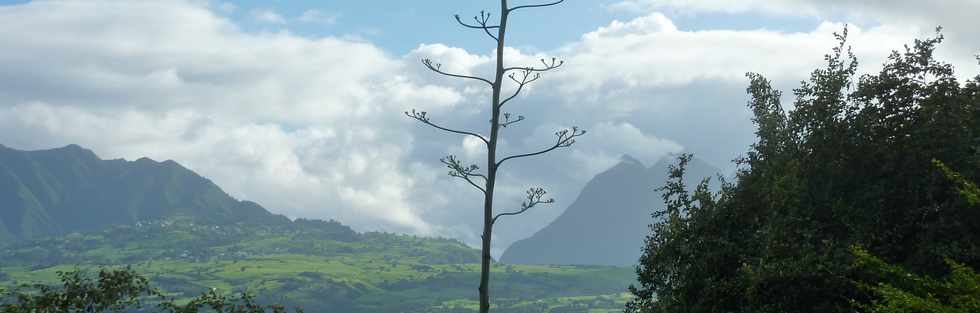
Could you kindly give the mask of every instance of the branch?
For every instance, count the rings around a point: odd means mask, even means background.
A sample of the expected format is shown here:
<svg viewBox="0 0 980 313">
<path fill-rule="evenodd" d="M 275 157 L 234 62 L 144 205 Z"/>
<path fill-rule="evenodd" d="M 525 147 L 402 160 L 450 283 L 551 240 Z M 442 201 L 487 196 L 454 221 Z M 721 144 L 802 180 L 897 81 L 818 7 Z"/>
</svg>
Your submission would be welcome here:
<svg viewBox="0 0 980 313">
<path fill-rule="evenodd" d="M 542 201 L 543 196 L 548 193 L 542 188 L 530 188 L 527 192 L 527 197 L 525 201 L 521 204 L 521 209 L 516 211 L 498 214 L 492 218 L 491 223 L 492 224 L 496 223 L 497 219 L 503 216 L 508 216 L 519 215 L 540 204 L 549 204 L 554 203 L 554 199 L 550 198 Z"/>
<path fill-rule="evenodd" d="M 532 70 L 528 69 L 524 69 L 521 80 L 517 80 L 514 74 L 509 74 L 508 77 L 513 81 L 518 84 L 517 90 L 510 96 L 499 103 L 497 107 L 499 109 L 505 104 L 518 96 L 525 86 L 541 78 L 540 73 L 536 73 L 533 78 L 528 78 L 531 76 Z"/>
<path fill-rule="evenodd" d="M 560 0 L 553 2 L 544 4 L 530 5 L 526 5 L 514 7 L 507 10 L 509 12 L 507 13 L 512 12 L 521 9 L 530 8 L 534 8 L 552 6 L 562 3 L 565 0 Z"/>
<path fill-rule="evenodd" d="M 479 77 L 463 75 L 448 73 L 440 70 L 442 64 L 436 63 L 432 63 L 431 59 L 425 58 L 427 59 L 422 59 L 422 63 L 429 69 L 437 73 L 448 76 L 452 77 L 468 79 L 478 80 L 486 83 L 493 86 L 492 82 L 486 79 Z"/>
<path fill-rule="evenodd" d="M 555 150 L 555 149 L 568 147 L 575 143 L 575 138 L 583 135 L 587 132 L 585 130 L 581 130 L 576 127 L 572 127 L 571 129 L 565 129 L 554 133 L 557 137 L 556 143 L 552 146 L 543 150 L 537 152 L 517 155 L 510 156 L 503 159 L 496 163 L 498 167 L 506 161 L 512 159 L 534 156 L 546 153 Z"/>
<path fill-rule="evenodd" d="M 486 194 L 486 190 L 475 183 L 470 177 L 478 177 L 483 178 L 485 183 L 487 179 L 485 175 L 476 172 L 480 168 L 476 165 L 463 166 L 461 162 L 453 155 L 449 155 L 439 160 L 451 170 L 448 173 L 449 176 L 461 178 L 467 181 L 471 185 Z"/>
<path fill-rule="evenodd" d="M 479 17 L 475 15 L 473 18 L 478 25 L 467 24 L 463 22 L 458 14 L 454 16 L 458 23 L 463 26 L 469 28 L 478 29 L 482 29 L 489 36 L 494 40 L 499 42 L 498 38 L 490 32 L 490 29 L 495 29 L 500 27 L 498 26 L 488 26 L 488 22 L 491 15 L 482 10 Z"/>
<path fill-rule="evenodd" d="M 544 59 L 540 59 L 541 64 L 542 62 L 543 67 L 509 67 L 504 69 L 504 72 L 518 70 L 530 72 L 544 72 L 559 68 L 565 64 L 565 61 L 555 57 L 552 57 L 550 63 Z"/>
<path fill-rule="evenodd" d="M 440 126 L 431 122 L 426 111 L 417 111 L 414 109 L 410 112 L 408 111 L 404 112 L 405 115 L 417 120 L 422 123 L 444 131 L 459 134 L 473 136 L 478 138 L 486 144 L 489 145 L 489 142 L 482 136 L 478 134 L 472 132 L 456 130 L 451 129 Z"/>
<path fill-rule="evenodd" d="M 509 126 L 520 122 L 526 119 L 523 115 L 518 115 L 515 119 L 511 120 L 511 113 L 505 113 L 503 114 L 504 118 L 504 122 L 499 124 L 500 126 L 505 128 Z"/>
</svg>

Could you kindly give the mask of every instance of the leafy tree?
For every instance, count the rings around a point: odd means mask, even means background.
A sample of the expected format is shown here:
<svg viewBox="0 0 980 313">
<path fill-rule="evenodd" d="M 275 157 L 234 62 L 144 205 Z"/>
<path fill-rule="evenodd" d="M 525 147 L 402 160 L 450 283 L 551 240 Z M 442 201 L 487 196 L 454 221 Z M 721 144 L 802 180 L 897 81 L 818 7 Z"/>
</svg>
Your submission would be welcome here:
<svg viewBox="0 0 980 313">
<path fill-rule="evenodd" d="M 112 271 L 103 269 L 98 272 L 98 278 L 94 280 L 87 276 L 80 270 L 68 272 L 57 272 L 62 284 L 61 288 L 40 284 L 33 285 L 33 291 L 25 293 L 4 292 L 5 303 L 0 306 L 0 311 L 7 313 L 58 312 L 95 312 L 120 311 L 132 306 L 139 306 L 141 297 L 157 295 L 156 291 L 149 286 L 148 280 L 129 269 Z"/>
<path fill-rule="evenodd" d="M 449 175 L 463 180 L 481 192 L 484 197 L 484 209 L 482 239 L 481 276 L 479 290 L 480 312 L 488 312 L 490 308 L 489 295 L 489 280 L 491 261 L 490 251 L 493 226 L 501 217 L 519 215 L 538 205 L 552 203 L 553 199 L 545 198 L 546 190 L 537 186 L 527 190 L 527 198 L 518 209 L 508 212 L 498 213 L 494 209 L 494 196 L 498 171 L 505 162 L 516 159 L 541 155 L 557 149 L 571 146 L 577 137 L 584 135 L 585 131 L 576 127 L 560 130 L 555 133 L 556 139 L 554 144 L 539 151 L 498 158 L 497 149 L 501 129 L 512 126 L 525 120 L 524 116 L 503 111 L 505 105 L 519 96 L 526 86 L 539 79 L 541 73 L 557 69 L 565 63 L 553 57 L 550 61 L 542 59 L 540 67 L 522 66 L 510 67 L 505 64 L 504 53 L 509 18 L 513 12 L 525 9 L 547 7 L 561 4 L 564 0 L 540 4 L 509 6 L 507 0 L 500 0 L 499 22 L 495 25 L 491 25 L 489 13 L 481 12 L 479 16 L 474 16 L 474 24 L 463 22 L 459 15 L 455 16 L 458 23 L 464 27 L 482 31 L 496 43 L 496 65 L 494 79 L 490 79 L 474 76 L 450 73 L 442 70 L 441 65 L 429 59 L 422 60 L 423 64 L 429 69 L 442 75 L 485 83 L 491 88 L 492 96 L 489 103 L 490 120 L 489 135 L 485 136 L 473 131 L 459 130 L 448 128 L 434 122 L 427 112 L 413 110 L 406 115 L 424 124 L 443 131 L 476 138 L 486 145 L 487 150 L 486 161 L 486 173 L 481 173 L 478 164 L 467 165 L 452 154 L 440 160 L 449 168 Z M 502 94 L 505 77 L 517 85 L 513 93 L 505 98 Z"/>
<path fill-rule="evenodd" d="M 858 286 L 874 295 L 876 299 L 867 303 L 855 302 L 856 307 L 870 313 L 959 313 L 980 312 L 980 277 L 974 269 L 960 263 L 947 259 L 946 262 L 949 267 L 949 273 L 941 280 L 913 273 L 900 266 L 889 264 L 858 246 L 851 249 L 856 257 L 854 265 L 856 269 L 872 276 L 867 282 L 859 282 Z"/>
<path fill-rule="evenodd" d="M 852 253 L 856 256 L 854 266 L 856 271 L 862 273 L 863 278 L 856 282 L 860 288 L 873 294 L 876 298 L 868 303 L 855 302 L 855 306 L 872 313 L 957 313 L 980 312 L 980 277 L 973 268 L 949 259 L 944 260 L 949 267 L 948 275 L 941 280 L 910 272 L 902 267 L 887 263 L 859 246 L 853 246 Z M 938 160 L 932 162 L 953 185 L 964 201 L 975 209 L 980 209 L 980 189 L 976 184 Z"/>
<path fill-rule="evenodd" d="M 672 179 L 663 190 L 667 208 L 657 213 L 637 271 L 640 285 L 630 288 L 636 297 L 627 307 L 627 312 L 845 312 L 864 311 L 854 303 L 868 303 L 878 297 L 853 283 L 865 275 L 855 269 L 851 246 L 858 245 L 887 262 L 933 278 L 950 271 L 946 258 L 976 269 L 980 261 L 980 211 L 962 194 L 980 174 L 980 76 L 961 86 L 950 65 L 936 60 L 933 53 L 942 40 L 941 34 L 892 53 L 880 72 L 855 78 L 858 63 L 846 44 L 846 28 L 822 69 L 817 69 L 795 91 L 793 110 L 783 110 L 781 95 L 761 74 L 748 74 L 751 110 L 758 140 L 740 160 L 735 183 L 725 183 L 717 194 L 701 186 L 690 192 L 681 184 L 686 156 L 671 171 Z M 957 171 L 961 180 L 946 178 L 933 159 Z"/>
<path fill-rule="evenodd" d="M 143 302 L 148 300 L 157 301 L 157 312 L 174 313 L 192 313 L 203 312 L 226 313 L 287 313 L 287 309 L 280 304 L 264 305 L 255 303 L 254 296 L 248 293 L 242 293 L 238 299 L 219 294 L 213 289 L 183 304 L 179 304 L 166 296 L 160 291 L 150 286 L 148 279 L 129 268 L 112 270 L 102 268 L 98 271 L 97 278 L 93 279 L 83 271 L 79 269 L 67 272 L 57 272 L 62 284 L 60 288 L 40 284 L 21 286 L 20 290 L 0 291 L 0 313 L 11 313 L 117 312 L 130 311 L 134 309 L 143 309 Z M 297 308 L 295 312 L 302 313 L 302 309 Z"/>
</svg>

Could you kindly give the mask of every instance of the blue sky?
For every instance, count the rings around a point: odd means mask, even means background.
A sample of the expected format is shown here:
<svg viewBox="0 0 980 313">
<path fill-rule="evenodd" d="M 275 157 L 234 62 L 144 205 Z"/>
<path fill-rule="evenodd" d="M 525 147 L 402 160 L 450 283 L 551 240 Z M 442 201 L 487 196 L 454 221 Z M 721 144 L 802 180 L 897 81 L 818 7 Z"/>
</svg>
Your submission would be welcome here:
<svg viewBox="0 0 980 313">
<path fill-rule="evenodd" d="M 104 158 L 173 160 L 209 178 L 237 198 L 255 201 L 275 212 L 294 217 L 337 219 L 360 230 L 378 230 L 457 238 L 469 243 L 478 243 L 480 206 L 472 190 L 447 176 L 438 159 L 451 153 L 468 163 L 480 162 L 480 143 L 440 133 L 412 122 L 401 112 L 420 108 L 450 126 L 485 132 L 488 91 L 484 86 L 448 79 L 424 70 L 417 60 L 431 57 L 454 71 L 484 75 L 492 70 L 491 41 L 478 32 L 456 26 L 453 13 L 468 17 L 494 7 L 495 1 L 426 0 L 258 1 L 180 0 L 137 1 L 77 0 L 31 2 L 0 0 L 0 144 L 21 149 L 44 149 L 79 143 Z M 875 71 L 893 49 L 932 34 L 936 25 L 944 25 L 946 41 L 936 54 L 955 65 L 964 81 L 980 72 L 974 55 L 980 51 L 980 28 L 976 27 L 977 0 L 922 1 L 918 0 L 569 0 L 560 6 L 514 13 L 506 56 L 508 64 L 534 64 L 538 58 L 559 54 L 568 65 L 546 75 L 507 106 L 509 111 L 529 118 L 505 132 L 500 148 L 503 154 L 534 151 L 552 141 L 555 130 L 577 125 L 590 131 L 574 145 L 541 158 L 512 163 L 502 173 L 497 204 L 518 206 L 527 187 L 544 185 L 557 201 L 497 227 L 494 251 L 530 235 L 558 216 L 591 177 L 615 164 L 624 153 L 650 165 L 672 153 L 687 152 L 730 172 L 732 159 L 745 152 L 754 139 L 750 113 L 746 109 L 745 72 L 760 72 L 787 94 L 823 62 L 823 55 L 836 45 L 832 34 L 851 24 L 851 41 L 864 73 Z"/>
<path fill-rule="evenodd" d="M 227 1 L 236 8 L 228 15 L 249 31 L 276 31 L 284 29 L 307 36 L 357 36 L 376 44 L 393 54 L 401 54 L 415 48 L 421 43 L 448 43 L 473 51 L 489 50 L 494 45 L 477 31 L 458 27 L 453 18 L 458 13 L 467 23 L 483 9 L 496 15 L 500 3 L 492 1 L 427 0 L 423 1 L 353 0 L 319 1 L 310 0 L 274 1 Z M 550 50 L 578 39 L 583 34 L 616 20 L 629 20 L 643 13 L 608 8 L 620 0 L 571 0 L 542 12 L 527 12 L 515 15 L 511 22 L 514 31 L 510 35 L 510 45 L 529 51 Z M 817 26 L 822 20 L 812 17 L 787 17 L 752 13 L 734 14 L 710 12 L 665 12 L 680 28 L 688 30 L 719 29 L 737 29 L 741 30 L 761 28 L 785 31 L 807 31 Z M 315 10 L 335 19 L 332 23 L 305 23 L 298 20 L 307 10 Z M 284 25 L 255 20 L 253 15 L 258 10 L 271 10 L 285 19 Z M 518 1 L 514 5 L 538 2 Z"/>
<path fill-rule="evenodd" d="M 466 1 L 450 0 L 401 1 L 377 0 L 242 0 L 222 1 L 210 0 L 209 4 L 218 13 L 230 18 L 248 32 L 274 32 L 286 30 L 304 36 L 315 37 L 330 36 L 355 38 L 373 43 L 393 54 L 403 54 L 423 43 L 448 43 L 473 51 L 490 50 L 494 45 L 477 31 L 458 27 L 452 15 L 459 14 L 467 23 L 482 10 L 496 14 L 499 9 L 497 1 L 483 0 Z M 548 9 L 546 14 L 516 14 L 510 23 L 516 31 L 510 32 L 510 45 L 527 51 L 548 51 L 578 39 L 581 35 L 617 20 L 629 20 L 645 13 L 609 8 L 621 0 L 569 0 L 561 5 Z M 737 30 L 766 29 L 790 32 L 808 31 L 819 25 L 822 19 L 810 16 L 782 16 L 762 13 L 744 12 L 738 14 L 710 12 L 664 11 L 678 27 L 685 30 L 729 29 Z M 329 18 L 330 22 L 304 22 L 299 19 L 306 11 L 316 11 Z M 255 14 L 260 11 L 268 11 L 283 18 L 284 23 L 273 23 L 256 19 Z M 29 0 L 0 0 L 0 5 L 14 5 L 30 2 Z M 513 5 L 539 2 L 531 1 L 516 1 Z M 230 3 L 226 11 L 220 8 Z"/>
</svg>

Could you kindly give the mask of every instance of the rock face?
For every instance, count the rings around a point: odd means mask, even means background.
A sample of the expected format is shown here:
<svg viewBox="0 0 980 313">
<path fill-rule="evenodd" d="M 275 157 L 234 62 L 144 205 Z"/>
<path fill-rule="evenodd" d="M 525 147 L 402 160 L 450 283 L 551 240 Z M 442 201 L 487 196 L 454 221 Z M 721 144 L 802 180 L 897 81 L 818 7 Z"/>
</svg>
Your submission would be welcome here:
<svg viewBox="0 0 980 313">
<path fill-rule="evenodd" d="M 132 224 L 139 221 L 181 216 L 212 222 L 289 222 L 285 217 L 272 214 L 257 204 L 232 198 L 213 183 L 173 161 L 158 162 L 145 158 L 134 161 L 116 160 L 102 160 L 91 151 L 75 145 L 50 150 L 22 151 L 0 145 L 0 242 L 28 239 L 101 229 L 110 225 Z"/>
<path fill-rule="evenodd" d="M 623 156 L 621 162 L 606 171 L 599 174 L 587 183 L 576 200 L 554 221 L 530 237 L 513 243 L 502 255 L 500 262 L 514 264 L 556 264 L 629 266 L 637 263 L 641 252 L 644 239 L 649 233 L 649 226 L 653 221 L 651 213 L 664 207 L 660 194 L 655 189 L 665 185 L 668 165 L 677 161 L 672 158 L 665 159 L 650 167 L 646 167 L 640 162 L 629 156 Z M 702 178 L 716 175 L 719 170 L 695 158 L 689 163 L 686 176 L 686 184 L 691 187 Z"/>
</svg>

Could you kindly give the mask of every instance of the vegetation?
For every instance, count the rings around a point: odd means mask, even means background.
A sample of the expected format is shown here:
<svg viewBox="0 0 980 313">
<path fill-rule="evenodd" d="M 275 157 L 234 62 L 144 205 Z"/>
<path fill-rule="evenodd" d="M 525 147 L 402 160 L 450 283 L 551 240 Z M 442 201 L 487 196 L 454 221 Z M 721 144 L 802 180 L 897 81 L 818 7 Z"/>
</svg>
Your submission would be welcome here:
<svg viewBox="0 0 980 313">
<path fill-rule="evenodd" d="M 158 162 L 145 158 L 134 161 L 100 159 L 91 151 L 74 144 L 58 149 L 31 151 L 22 151 L 0 146 L 0 201 L 4 209 L 0 211 L 0 244 L 73 233 L 97 231 L 113 225 L 133 225 L 140 221 L 163 219 L 180 215 L 215 224 L 252 223 L 269 224 L 288 224 L 290 220 L 283 216 L 272 214 L 256 203 L 234 199 L 212 182 L 173 161 Z"/>
<path fill-rule="evenodd" d="M 495 25 L 489 25 L 490 14 L 483 12 L 478 16 L 474 16 L 475 24 L 468 24 L 456 16 L 457 22 L 464 27 L 480 30 L 496 42 L 496 67 L 493 79 L 444 72 L 439 64 L 425 58 L 422 63 L 429 69 L 437 73 L 451 77 L 477 81 L 488 84 L 492 92 L 492 97 L 489 104 L 490 122 L 489 135 L 485 136 L 471 131 L 449 129 L 433 122 L 427 112 L 413 110 L 404 114 L 422 123 L 443 131 L 477 138 L 487 147 L 486 173 L 479 172 L 480 168 L 476 165 L 466 165 L 452 154 L 440 160 L 450 169 L 449 175 L 464 180 L 482 193 L 484 197 L 484 207 L 481 255 L 481 274 L 479 288 L 480 313 L 486 313 L 490 310 L 489 281 L 492 260 L 490 253 L 493 227 L 500 217 L 519 215 L 538 205 L 553 203 L 553 199 L 545 198 L 546 192 L 543 188 L 533 187 L 528 190 L 526 201 L 522 203 L 519 209 L 510 212 L 496 213 L 493 204 L 497 174 L 502 164 L 509 160 L 540 155 L 561 148 L 568 147 L 575 143 L 575 138 L 586 133 L 576 127 L 557 131 L 555 144 L 536 152 L 513 155 L 498 159 L 497 148 L 501 129 L 521 122 L 526 118 L 522 115 L 516 115 L 503 111 L 503 106 L 521 94 L 526 86 L 539 79 L 541 72 L 546 72 L 562 66 L 565 62 L 552 58 L 549 62 L 541 58 L 542 67 L 527 66 L 506 67 L 504 57 L 508 24 L 508 19 L 512 13 L 524 9 L 548 7 L 560 4 L 563 0 L 540 4 L 509 6 L 507 0 L 500 0 L 499 22 Z M 511 96 L 504 98 L 502 94 L 505 77 L 517 84 Z"/>
<path fill-rule="evenodd" d="M 856 256 L 854 266 L 859 272 L 866 276 L 857 283 L 860 288 L 878 297 L 870 303 L 854 303 L 858 307 L 872 313 L 955 313 L 980 312 L 980 277 L 973 268 L 949 259 L 944 260 L 949 267 L 948 274 L 942 280 L 909 272 L 906 268 L 887 263 L 860 247 L 854 246 L 851 251 Z M 934 160 L 934 164 L 955 187 L 965 201 L 975 208 L 980 204 L 980 191 L 976 184 L 948 167 L 940 161 Z"/>
<path fill-rule="evenodd" d="M 185 304 L 207 293 L 226 296 L 247 292 L 254 297 L 255 303 L 279 303 L 287 307 L 301 307 L 310 312 L 475 312 L 479 307 L 469 305 L 473 289 L 472 282 L 480 278 L 479 252 L 455 240 L 425 238 L 381 233 L 357 233 L 336 222 L 297 220 L 291 225 L 228 224 L 220 225 L 208 224 L 186 218 L 175 218 L 126 226 L 117 226 L 98 233 L 74 234 L 14 244 L 0 249 L 0 271 L 6 275 L 0 278 L 0 287 L 15 287 L 26 282 L 49 286 L 60 282 L 59 272 L 96 271 L 101 267 L 110 270 L 130 268 L 177 303 Z M 497 311 L 529 305 L 545 305 L 558 311 L 566 307 L 613 310 L 621 309 L 625 301 L 619 295 L 633 279 L 629 268 L 590 266 L 530 266 L 498 264 L 492 269 L 499 282 L 491 291 L 498 295 Z"/>
<path fill-rule="evenodd" d="M 96 280 L 88 276 L 81 270 L 66 272 L 57 272 L 62 284 L 61 289 L 42 284 L 36 284 L 32 286 L 21 286 L 21 288 L 33 287 L 33 290 L 21 292 L 1 292 L 0 296 L 11 302 L 0 305 L 0 313 L 90 312 L 127 311 L 149 309 L 144 307 L 141 299 L 148 297 L 157 301 L 157 312 L 178 313 L 197 313 L 202 309 L 217 313 L 263 313 L 267 312 L 284 313 L 288 311 L 283 305 L 257 305 L 250 294 L 244 293 L 236 300 L 216 293 L 213 289 L 183 304 L 178 304 L 150 285 L 148 279 L 127 268 L 116 270 L 100 269 Z M 302 309 L 297 308 L 295 312 L 302 313 Z"/>
<path fill-rule="evenodd" d="M 760 74 L 747 74 L 751 82 L 748 89 L 758 140 L 740 161 L 736 182 L 723 182 L 720 192 L 712 192 L 705 183 L 690 191 L 681 183 L 689 156 L 681 157 L 679 166 L 671 168 L 672 181 L 663 188 L 667 209 L 654 214 L 659 218 L 648 237 L 638 273 L 639 285 L 630 288 L 635 297 L 626 308 L 631 312 L 975 312 L 977 300 L 975 269 L 980 265 L 980 213 L 974 183 L 980 175 L 980 75 L 961 85 L 951 65 L 934 59 L 934 51 L 943 39 L 940 34 L 893 53 L 879 73 L 856 77 L 857 62 L 846 45 L 846 30 L 838 36 L 840 43 L 826 58 L 826 67 L 817 70 L 795 90 L 794 109 L 784 112 L 780 93 Z"/>
<path fill-rule="evenodd" d="M 980 276 L 972 268 L 948 259 L 949 272 L 944 278 L 939 279 L 908 272 L 905 268 L 885 263 L 879 258 L 858 247 L 854 247 L 852 251 L 856 257 L 855 262 L 856 269 L 869 276 L 866 280 L 858 283 L 858 287 L 874 295 L 877 298 L 869 303 L 854 302 L 855 306 L 867 312 L 876 313 L 957 313 L 980 312 Z"/>
</svg>

